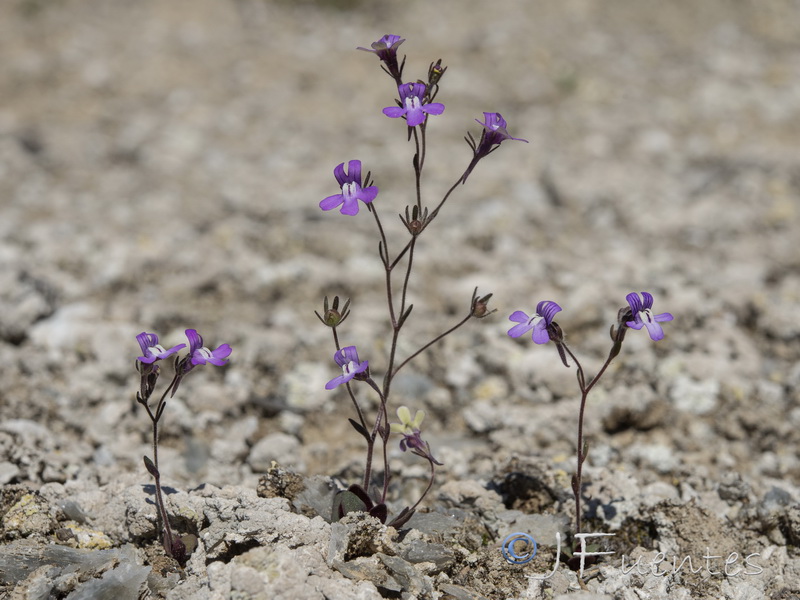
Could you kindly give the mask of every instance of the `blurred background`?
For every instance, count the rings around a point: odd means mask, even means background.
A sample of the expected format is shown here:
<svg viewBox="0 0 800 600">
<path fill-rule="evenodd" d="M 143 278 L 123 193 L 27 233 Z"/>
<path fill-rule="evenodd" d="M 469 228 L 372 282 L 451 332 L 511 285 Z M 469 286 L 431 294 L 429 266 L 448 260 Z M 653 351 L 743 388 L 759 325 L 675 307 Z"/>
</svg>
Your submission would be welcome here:
<svg viewBox="0 0 800 600">
<path fill-rule="evenodd" d="M 659 345 L 631 331 L 624 358 L 610 375 L 587 427 L 611 462 L 624 455 L 656 478 L 708 463 L 710 477 L 738 462 L 753 476 L 797 479 L 799 276 L 800 7 L 797 2 L 523 1 L 438 0 L 434 1 L 8 0 L 0 5 L 0 354 L 2 377 L 0 415 L 6 424 L 3 482 L 108 479 L 120 471 L 140 470 L 150 429 L 134 402 L 136 333 L 156 331 L 167 346 L 182 342 L 184 328 L 198 328 L 211 348 L 227 341 L 235 348 L 229 366 L 192 375 L 166 411 L 162 473 L 181 482 L 252 483 L 273 459 L 307 472 L 346 476 L 360 470 L 360 439 L 348 432 L 349 400 L 322 387 L 336 374 L 330 333 L 314 317 L 325 295 L 351 297 L 353 313 L 342 334 L 381 375 L 387 338 L 375 225 L 365 210 L 355 218 L 319 211 L 318 202 L 339 189 L 331 173 L 337 164 L 359 157 L 382 190 L 378 200 L 389 235 L 403 236 L 396 214 L 413 201 L 412 150 L 403 124 L 380 113 L 397 95 L 374 55 L 358 51 L 388 33 L 404 36 L 405 80 L 425 78 L 429 64 L 440 57 L 448 68 L 438 97 L 447 111 L 431 119 L 423 196 L 433 206 L 463 171 L 472 156 L 463 135 L 479 136 L 482 111 L 502 112 L 514 137 L 479 165 L 420 244 L 410 293 L 416 308 L 400 353 L 406 354 L 465 314 L 473 288 L 492 293 L 497 313 L 456 333 L 398 381 L 396 402 L 427 409 L 433 452 L 448 465 L 444 478 L 488 473 L 513 452 L 538 454 L 570 468 L 576 397 L 573 372 L 561 368 L 552 349 L 507 339 L 508 315 L 550 298 L 565 307 L 559 321 L 590 372 L 608 350 L 606 333 L 629 291 L 650 290 L 656 297 L 655 311 L 676 315 Z M 23 460 L 10 454 L 24 419 L 31 455 Z M 657 409 L 662 418 L 642 424 L 641 417 Z"/>
</svg>

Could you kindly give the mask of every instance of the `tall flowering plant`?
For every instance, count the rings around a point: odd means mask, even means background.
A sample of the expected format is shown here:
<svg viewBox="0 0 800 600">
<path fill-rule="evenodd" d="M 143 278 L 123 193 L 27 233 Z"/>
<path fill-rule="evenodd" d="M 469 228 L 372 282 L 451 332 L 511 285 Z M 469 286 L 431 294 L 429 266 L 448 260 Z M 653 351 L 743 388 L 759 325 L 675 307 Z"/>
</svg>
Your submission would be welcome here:
<svg viewBox="0 0 800 600">
<path fill-rule="evenodd" d="M 140 377 L 140 387 L 136 395 L 137 402 L 143 406 L 151 422 L 152 428 L 152 446 L 153 458 L 143 457 L 145 467 L 154 479 L 155 483 L 156 504 L 163 531 L 163 546 L 167 554 L 183 565 L 187 557 L 187 549 L 183 539 L 174 535 L 170 525 L 161 487 L 158 450 L 159 424 L 167 404 L 167 397 L 172 398 L 177 391 L 182 380 L 197 367 L 207 364 L 221 366 L 227 363 L 227 359 L 233 349 L 226 343 L 211 351 L 203 345 L 203 339 L 195 329 L 186 329 L 186 334 L 190 350 L 183 356 L 176 355 L 187 345 L 183 343 L 167 349 L 160 345 L 158 335 L 151 333 L 143 332 L 136 336 L 141 349 L 142 355 L 137 358 L 136 367 Z M 151 403 L 161 371 L 160 361 L 174 355 L 174 373 L 172 379 L 153 406 Z"/>
<path fill-rule="evenodd" d="M 636 293 L 630 293 L 625 297 L 629 305 L 618 310 L 617 323 L 611 326 L 610 333 L 612 345 L 606 359 L 594 377 L 587 379 L 581 363 L 566 343 L 562 329 L 554 320 L 556 314 L 563 309 L 554 301 L 542 301 L 538 303 L 535 313 L 531 316 L 522 311 L 516 311 L 510 315 L 509 320 L 515 323 L 508 331 L 509 337 L 516 338 L 531 333 L 532 342 L 541 345 L 553 342 L 565 367 L 569 367 L 568 359 L 572 360 L 576 367 L 577 382 L 581 396 L 578 419 L 577 434 L 577 465 L 571 484 L 574 497 L 576 514 L 576 534 L 581 533 L 582 523 L 582 512 L 581 503 L 583 466 L 588 454 L 588 445 L 584 439 L 583 423 L 588 395 L 606 372 L 611 363 L 619 354 L 628 328 L 637 330 L 645 328 L 653 341 L 659 341 L 665 337 L 661 323 L 674 320 L 671 313 L 652 314 L 654 299 L 650 293 L 642 292 L 641 297 Z M 573 560 L 569 565 L 577 570 L 579 562 Z"/>
<path fill-rule="evenodd" d="M 402 451 L 408 450 L 430 463 L 429 484 L 414 505 L 405 508 L 391 520 L 390 524 L 398 527 L 408 520 L 432 486 L 438 461 L 432 455 L 429 444 L 423 439 L 420 427 L 425 412 L 417 411 L 413 420 L 408 407 L 398 407 L 397 412 L 400 423 L 388 424 L 393 380 L 412 360 L 473 319 L 482 318 L 494 311 L 487 307 L 492 294 L 479 296 L 475 287 L 464 315 L 447 329 L 436 334 L 404 358 L 398 355 L 400 336 L 413 308 L 407 297 L 416 253 L 424 232 L 437 219 L 449 197 L 467 178 L 481 160 L 497 149 L 504 140 L 527 141 L 507 134 L 507 121 L 498 113 L 484 113 L 484 121 L 477 121 L 483 128 L 478 142 L 468 133 L 466 138 L 471 150 L 464 169 L 440 200 L 431 203 L 422 195 L 429 118 L 444 114 L 445 104 L 436 101 L 440 82 L 447 69 L 439 60 L 431 64 L 425 80 L 408 80 L 403 77 L 405 58 L 398 60 L 397 49 L 405 40 L 397 35 L 387 34 L 367 48 L 357 48 L 377 55 L 383 69 L 393 79 L 393 88 L 398 96 L 394 105 L 382 109 L 383 114 L 389 118 L 405 121 L 404 132 L 410 142 L 413 138 L 414 202 L 406 206 L 399 217 L 406 230 L 404 239 L 390 243 L 380 217 L 379 188 L 373 184 L 369 171 L 362 179 L 362 162 L 355 158 L 334 168 L 334 175 L 340 191 L 323 199 L 318 206 L 327 212 L 340 207 L 339 213 L 355 218 L 363 207 L 372 215 L 378 238 L 378 257 L 384 269 L 387 316 L 390 327 L 388 351 L 381 378 L 373 378 L 370 362 L 360 358 L 355 345 L 341 345 L 340 330 L 349 313 L 350 299 L 341 306 L 337 295 L 331 305 L 325 297 L 322 314 L 316 313 L 322 323 L 331 329 L 335 349 L 333 360 L 342 372 L 325 385 L 330 391 L 343 385 L 353 405 L 356 418 L 348 420 L 367 444 L 363 479 L 335 497 L 332 519 L 337 520 L 350 511 L 366 511 L 386 523 L 388 516 L 386 502 L 390 479 L 387 445 L 392 432 L 401 436 L 400 445 Z M 360 399 L 362 392 L 374 393 L 380 401 L 375 415 L 367 414 Z M 380 459 L 383 464 L 382 480 L 373 481 L 376 446 L 380 447 Z M 400 248 L 394 253 L 389 249 Z"/>
</svg>

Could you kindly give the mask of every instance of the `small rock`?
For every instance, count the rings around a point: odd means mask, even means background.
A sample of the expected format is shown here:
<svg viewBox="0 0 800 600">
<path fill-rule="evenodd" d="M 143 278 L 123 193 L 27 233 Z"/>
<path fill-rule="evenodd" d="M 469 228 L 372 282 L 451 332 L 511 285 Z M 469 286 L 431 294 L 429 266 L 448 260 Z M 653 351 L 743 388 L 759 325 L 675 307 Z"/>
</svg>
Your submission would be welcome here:
<svg viewBox="0 0 800 600">
<path fill-rule="evenodd" d="M 32 535 L 45 535 L 53 531 L 54 521 L 50 514 L 47 502 L 37 494 L 29 493 L 24 495 L 7 511 L 2 520 L 2 524 L 6 536 L 13 539 L 19 537 L 26 538 Z"/>
<path fill-rule="evenodd" d="M 432 572 L 437 573 L 446 569 L 455 563 L 455 552 L 450 548 L 442 544 L 428 543 L 422 540 L 414 540 L 407 544 L 401 545 L 400 554 L 405 560 L 411 563 L 421 563 L 425 562 L 435 564 L 435 568 Z"/>
<path fill-rule="evenodd" d="M 300 454 L 300 442 L 296 437 L 280 432 L 276 432 L 266 436 L 257 442 L 251 450 L 247 460 L 254 472 L 266 472 L 274 461 L 286 466 L 295 468 L 302 471 L 304 466 L 299 458 Z"/>
<path fill-rule="evenodd" d="M 716 408 L 720 391 L 720 382 L 715 380 L 696 381 L 684 376 L 677 376 L 669 392 L 670 399 L 678 410 L 698 415 L 708 414 Z"/>
<path fill-rule="evenodd" d="M 340 521 L 331 524 L 331 534 L 327 562 L 331 566 L 338 561 L 345 562 L 361 556 L 371 556 L 377 552 L 386 551 L 393 546 L 387 534 L 387 527 L 376 518 L 362 512 L 347 513 Z"/>
</svg>

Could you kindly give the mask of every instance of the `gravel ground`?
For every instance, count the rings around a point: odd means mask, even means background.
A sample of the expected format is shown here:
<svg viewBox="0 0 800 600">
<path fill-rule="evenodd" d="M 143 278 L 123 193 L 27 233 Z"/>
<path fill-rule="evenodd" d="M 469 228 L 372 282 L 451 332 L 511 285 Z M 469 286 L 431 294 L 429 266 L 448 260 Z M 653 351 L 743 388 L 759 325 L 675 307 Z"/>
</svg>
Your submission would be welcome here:
<svg viewBox="0 0 800 600">
<path fill-rule="evenodd" d="M 425 598 L 791 599 L 800 597 L 800 319 L 800 163 L 800 8 L 796 2 L 517 0 L 300 1 L 10 0 L 0 5 L 0 365 L 0 596 L 14 599 Z M 380 113 L 397 95 L 374 56 L 358 51 L 388 32 L 405 37 L 406 81 L 425 78 L 429 63 L 441 57 L 447 68 L 438 98 L 447 111 L 430 119 L 422 201 L 433 207 L 471 160 L 462 138 L 484 111 L 500 111 L 517 137 L 483 160 L 419 240 L 408 298 L 415 306 L 398 349 L 405 356 L 466 314 L 472 290 L 492 294 L 493 315 L 467 324 L 398 376 L 390 403 L 426 409 L 424 435 L 442 466 L 429 496 L 404 533 L 357 515 L 329 524 L 330 490 L 360 480 L 364 443 L 346 421 L 355 414 L 343 389 L 323 389 L 336 372 L 331 335 L 313 315 L 326 295 L 350 297 L 352 314 L 339 332 L 382 377 L 390 338 L 375 223 L 364 209 L 354 218 L 319 210 L 319 200 L 337 191 L 333 166 L 360 157 L 381 190 L 376 203 L 394 249 L 405 231 L 393 216 L 414 201 L 411 151 L 403 124 Z M 599 368 L 609 348 L 608 330 L 629 291 L 653 292 L 656 311 L 675 315 L 662 342 L 630 330 L 620 356 L 590 396 L 585 424 L 590 454 L 584 468 L 586 531 L 614 533 L 598 542 L 609 554 L 580 577 L 556 560 L 556 537 L 574 532 L 571 490 L 579 397 L 573 369 L 564 369 L 553 347 L 507 338 L 508 315 L 550 298 L 564 307 L 557 319 L 589 375 Z M 199 329 L 209 346 L 232 345 L 229 365 L 197 369 L 168 403 L 161 428 L 160 467 L 173 526 L 199 541 L 183 569 L 165 557 L 159 543 L 153 483 L 140 458 L 151 453 L 149 420 L 135 401 L 137 333 L 153 330 L 169 346 L 183 342 L 185 328 Z M 427 465 L 391 443 L 390 513 L 414 501 L 427 483 Z M 540 554 L 524 566 L 506 563 L 499 550 L 502 538 L 517 530 L 535 536 Z"/>
</svg>

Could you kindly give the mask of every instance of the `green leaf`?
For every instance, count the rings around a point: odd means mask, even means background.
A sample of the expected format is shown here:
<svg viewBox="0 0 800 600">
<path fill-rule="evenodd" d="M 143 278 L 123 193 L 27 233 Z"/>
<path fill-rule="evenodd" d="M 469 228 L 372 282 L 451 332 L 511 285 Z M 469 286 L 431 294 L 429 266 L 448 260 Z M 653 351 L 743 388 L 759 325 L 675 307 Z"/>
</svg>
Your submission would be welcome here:
<svg viewBox="0 0 800 600">
<path fill-rule="evenodd" d="M 354 493 L 350 491 L 339 491 L 334 497 L 332 511 L 331 522 L 337 522 L 348 513 L 361 511 L 366 513 L 367 509 L 366 504 Z"/>
<path fill-rule="evenodd" d="M 157 469 L 151 459 L 145 456 L 143 458 L 145 466 L 149 473 L 155 478 L 159 478 L 159 473 Z"/>
</svg>

